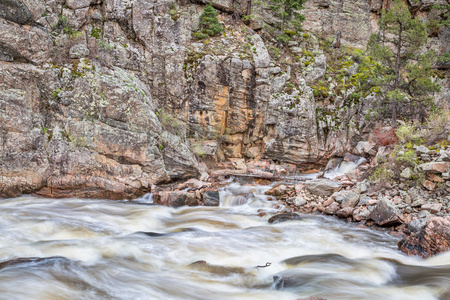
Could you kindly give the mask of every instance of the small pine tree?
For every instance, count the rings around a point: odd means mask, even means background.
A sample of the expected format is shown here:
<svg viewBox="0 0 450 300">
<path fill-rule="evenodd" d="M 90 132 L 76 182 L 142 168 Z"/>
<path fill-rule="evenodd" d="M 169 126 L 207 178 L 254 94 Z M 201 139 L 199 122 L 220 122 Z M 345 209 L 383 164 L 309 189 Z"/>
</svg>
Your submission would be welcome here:
<svg viewBox="0 0 450 300">
<path fill-rule="evenodd" d="M 432 93 L 439 90 L 439 85 L 432 80 L 433 73 L 431 61 L 434 56 L 430 53 L 421 53 L 420 49 L 427 41 L 426 25 L 417 19 L 413 19 L 407 6 L 401 0 L 395 0 L 389 11 L 383 12 L 379 21 L 380 33 L 371 35 L 367 48 L 369 54 L 376 62 L 368 73 L 368 81 L 372 87 L 380 91 L 390 108 L 392 123 L 395 127 L 397 115 L 401 113 L 398 108 L 400 103 L 417 106 L 420 111 L 424 111 L 426 106 L 431 103 L 431 97 Z"/>
<path fill-rule="evenodd" d="M 271 0 L 271 5 L 268 7 L 281 19 L 281 23 L 278 25 L 283 33 L 276 39 L 282 42 L 287 42 L 291 39 L 290 37 L 297 32 L 302 31 L 302 23 L 306 18 L 298 12 L 303 9 L 303 5 L 307 0 Z M 294 31 L 288 29 L 293 27 Z"/>
<path fill-rule="evenodd" d="M 217 12 L 209 2 L 205 7 L 203 14 L 200 15 L 199 20 L 199 24 L 200 30 L 194 34 L 197 38 L 201 39 L 219 34 L 224 30 L 217 17 Z"/>
</svg>

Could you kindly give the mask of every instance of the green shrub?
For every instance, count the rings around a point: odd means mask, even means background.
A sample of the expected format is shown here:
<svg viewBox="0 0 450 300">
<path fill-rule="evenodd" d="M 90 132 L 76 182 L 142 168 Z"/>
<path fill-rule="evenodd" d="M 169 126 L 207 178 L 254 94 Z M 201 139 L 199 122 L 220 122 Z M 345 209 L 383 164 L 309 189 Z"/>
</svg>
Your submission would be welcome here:
<svg viewBox="0 0 450 300">
<path fill-rule="evenodd" d="M 418 165 L 419 164 L 419 160 L 414 150 L 409 150 L 403 153 L 405 154 L 398 156 L 397 155 L 396 161 L 401 164 L 407 165 L 409 167 L 414 167 Z"/>
<path fill-rule="evenodd" d="M 430 114 L 427 118 L 425 124 L 425 128 L 422 133 L 422 136 L 426 143 L 430 145 L 436 143 L 437 141 L 441 141 L 446 139 L 450 133 L 450 110 L 445 109 L 443 110 L 438 110 Z"/>
<path fill-rule="evenodd" d="M 410 123 L 406 123 L 397 128 L 396 132 L 395 133 L 401 143 L 404 144 L 410 142 L 415 143 L 418 139 L 419 141 L 420 136 L 417 131 L 415 126 L 412 122 Z"/>
<path fill-rule="evenodd" d="M 207 37 L 217 35 L 223 32 L 224 30 L 217 17 L 217 12 L 209 2 L 205 7 L 203 14 L 200 15 L 199 20 L 199 24 L 200 30 L 193 35 L 199 39 L 202 39 Z"/>
<path fill-rule="evenodd" d="M 393 175 L 391 170 L 389 170 L 384 164 L 380 166 L 379 166 L 369 178 L 368 177 L 369 181 L 373 182 L 390 183 L 392 180 Z"/>
</svg>

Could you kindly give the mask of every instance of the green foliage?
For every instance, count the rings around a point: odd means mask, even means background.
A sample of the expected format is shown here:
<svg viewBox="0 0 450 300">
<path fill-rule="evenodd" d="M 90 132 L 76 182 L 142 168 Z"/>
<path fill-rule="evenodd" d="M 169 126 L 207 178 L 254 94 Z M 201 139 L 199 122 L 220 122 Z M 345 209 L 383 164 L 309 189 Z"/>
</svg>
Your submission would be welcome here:
<svg viewBox="0 0 450 300">
<path fill-rule="evenodd" d="M 425 128 L 421 131 L 421 135 L 423 138 L 429 145 L 439 141 L 446 140 L 450 133 L 450 110 L 446 109 L 441 110 L 437 110 L 433 112 L 428 116 L 424 125 Z"/>
<path fill-rule="evenodd" d="M 59 93 L 61 92 L 61 89 L 56 89 L 56 90 L 52 92 L 52 94 L 53 98 L 57 98 Z"/>
<path fill-rule="evenodd" d="M 224 30 L 217 17 L 217 12 L 209 2 L 205 7 L 203 14 L 200 15 L 199 20 L 199 24 L 200 30 L 194 33 L 194 36 L 199 39 L 203 39 L 209 36 L 214 36 L 219 34 L 223 32 Z"/>
<path fill-rule="evenodd" d="M 206 154 L 202 149 L 198 143 L 193 143 L 192 145 L 192 149 L 195 154 L 200 157 L 202 157 L 206 155 Z"/>
<path fill-rule="evenodd" d="M 375 182 L 388 183 L 392 182 L 393 175 L 392 171 L 388 169 L 385 165 L 386 164 L 383 164 L 376 168 L 376 169 L 372 175 L 368 178 L 370 182 Z"/>
<path fill-rule="evenodd" d="M 162 151 L 164 147 L 162 144 L 159 144 L 158 147 L 160 151 Z"/>
<path fill-rule="evenodd" d="M 379 22 L 380 33 L 372 34 L 369 40 L 367 48 L 369 57 L 363 59 L 361 68 L 365 68 L 364 76 L 366 89 L 377 87 L 386 102 L 390 106 L 392 121 L 394 126 L 397 116 L 399 102 L 421 107 L 422 112 L 431 101 L 432 93 L 439 90 L 439 85 L 431 79 L 433 78 L 432 59 L 436 56 L 432 53 L 420 53 L 419 49 L 427 42 L 426 26 L 418 18 L 412 19 L 411 14 L 406 4 L 399 0 L 395 0 L 393 5 L 388 12 L 383 11 Z"/>
<path fill-rule="evenodd" d="M 302 31 L 302 22 L 304 21 L 305 17 L 298 12 L 303 9 L 303 5 L 307 0 L 271 0 L 269 7 L 277 16 L 277 17 L 281 19 L 281 24 L 276 25 L 283 31 L 285 35 L 289 37 L 291 35 L 286 32 L 288 24 L 292 26 L 296 32 Z"/>
<path fill-rule="evenodd" d="M 181 12 L 177 10 L 176 6 L 173 5 L 169 11 L 168 12 L 171 17 L 172 20 L 176 22 L 181 16 Z"/>
<path fill-rule="evenodd" d="M 395 132 L 397 137 L 398 137 L 400 143 L 405 144 L 409 142 L 414 143 L 420 139 L 420 136 L 416 129 L 416 126 L 412 122 L 410 123 L 406 123 L 397 128 L 396 132 Z"/>
<path fill-rule="evenodd" d="M 83 33 L 74 29 L 73 28 L 69 23 L 69 21 L 67 17 L 63 15 L 60 15 L 58 22 L 55 26 L 55 28 L 62 27 L 63 31 L 67 34 L 72 38 L 78 38 L 82 36 L 83 34 Z"/>
<path fill-rule="evenodd" d="M 419 163 L 420 162 L 414 150 L 407 150 L 401 155 L 397 155 L 396 160 L 397 164 L 404 165 L 408 167 L 416 167 Z"/>
<path fill-rule="evenodd" d="M 98 42 L 98 43 L 100 47 L 100 49 L 105 50 L 109 50 L 109 51 L 114 49 L 114 45 L 108 43 L 101 40 L 99 41 Z"/>
<path fill-rule="evenodd" d="M 442 4 L 440 5 L 434 5 L 433 8 L 434 9 L 438 10 L 440 13 L 440 20 L 438 21 L 438 25 L 439 27 L 444 26 L 450 26 L 450 4 Z"/>
<path fill-rule="evenodd" d="M 92 28 L 90 35 L 90 36 L 95 38 L 96 39 L 101 39 L 101 29 L 99 28 Z"/>
</svg>

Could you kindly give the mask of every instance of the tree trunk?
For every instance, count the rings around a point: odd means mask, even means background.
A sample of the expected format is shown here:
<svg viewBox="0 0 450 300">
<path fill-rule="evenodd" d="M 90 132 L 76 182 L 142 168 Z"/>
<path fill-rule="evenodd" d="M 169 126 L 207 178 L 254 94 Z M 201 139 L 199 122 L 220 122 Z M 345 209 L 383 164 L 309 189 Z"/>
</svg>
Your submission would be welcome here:
<svg viewBox="0 0 450 300">
<path fill-rule="evenodd" d="M 336 35 L 336 42 L 334 46 L 334 48 L 340 48 L 341 44 L 341 31 L 339 30 Z"/>
<path fill-rule="evenodd" d="M 399 86 L 400 76 L 400 58 L 401 54 L 402 36 L 402 31 L 403 31 L 401 22 L 400 24 L 399 22 L 399 38 L 396 49 L 397 50 L 396 57 L 396 62 L 395 73 L 396 75 L 394 85 L 394 90 L 397 91 Z M 392 115 L 391 126 L 395 128 L 396 126 L 397 110 L 397 106 L 396 99 L 391 99 L 392 105 Z"/>
</svg>

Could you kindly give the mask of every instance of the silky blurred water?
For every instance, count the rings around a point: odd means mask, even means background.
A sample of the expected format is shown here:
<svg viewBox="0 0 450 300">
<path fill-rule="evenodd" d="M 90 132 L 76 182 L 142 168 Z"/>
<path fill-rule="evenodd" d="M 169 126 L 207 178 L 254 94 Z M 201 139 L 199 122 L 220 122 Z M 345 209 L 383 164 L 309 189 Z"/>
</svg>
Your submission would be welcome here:
<svg viewBox="0 0 450 300">
<path fill-rule="evenodd" d="M 289 221 L 271 225 L 266 221 L 277 209 L 263 194 L 269 187 L 232 183 L 221 191 L 221 207 L 185 207 L 177 209 L 152 205 L 149 197 L 132 201 L 118 201 L 75 199 L 50 199 L 27 197 L 0 200 L 0 262 L 21 258 L 25 259 L 0 266 L 0 299 L 285 299 L 296 299 L 315 296 L 331 299 L 450 299 L 450 252 L 427 260 L 405 256 L 396 249 L 397 239 L 384 232 L 361 228 L 330 217 L 306 215 L 299 221 Z M 264 217 L 257 216 L 262 211 L 267 212 Z"/>
</svg>

